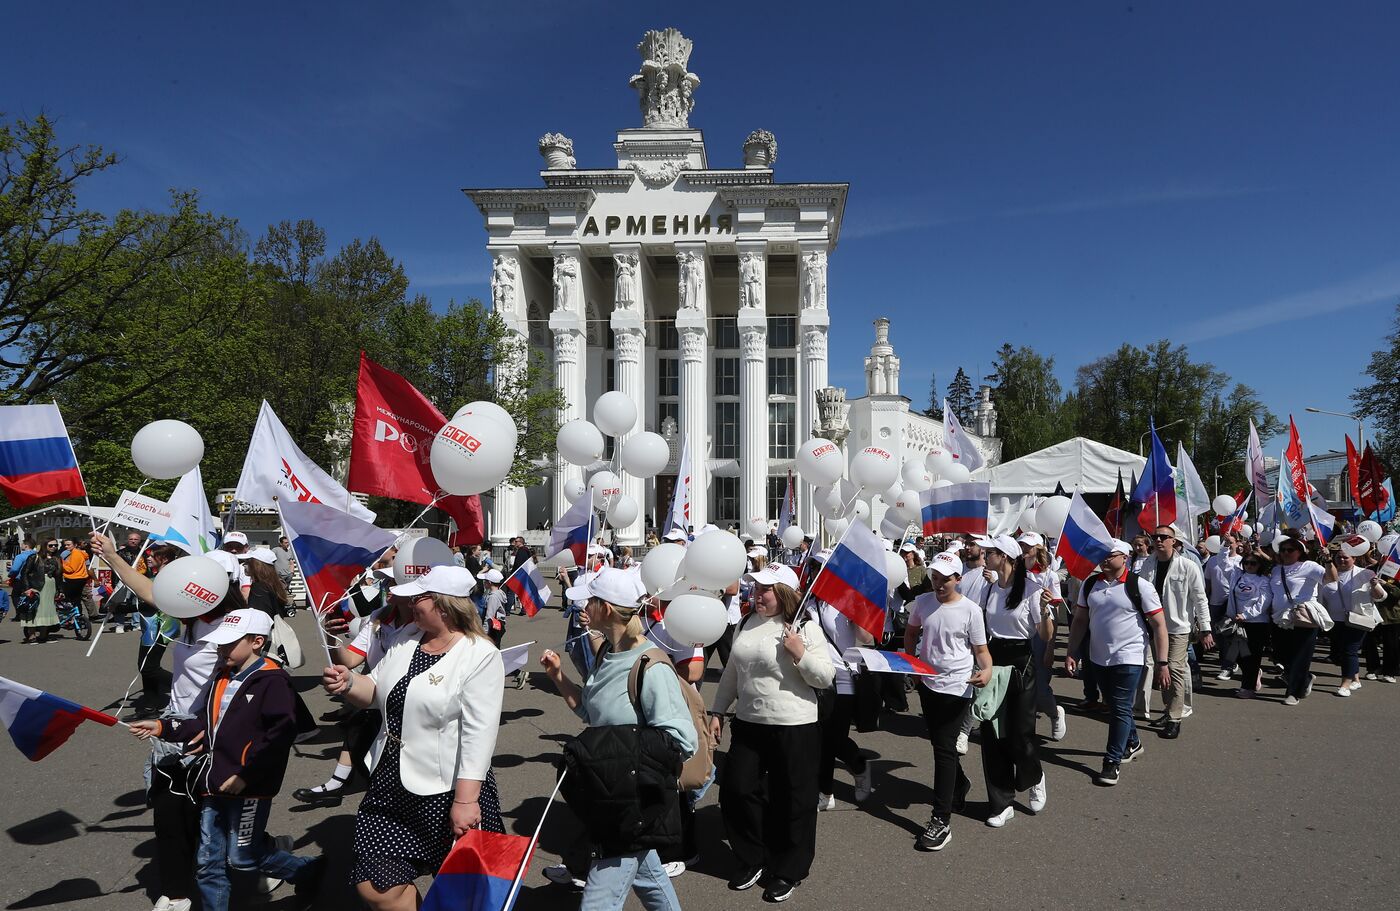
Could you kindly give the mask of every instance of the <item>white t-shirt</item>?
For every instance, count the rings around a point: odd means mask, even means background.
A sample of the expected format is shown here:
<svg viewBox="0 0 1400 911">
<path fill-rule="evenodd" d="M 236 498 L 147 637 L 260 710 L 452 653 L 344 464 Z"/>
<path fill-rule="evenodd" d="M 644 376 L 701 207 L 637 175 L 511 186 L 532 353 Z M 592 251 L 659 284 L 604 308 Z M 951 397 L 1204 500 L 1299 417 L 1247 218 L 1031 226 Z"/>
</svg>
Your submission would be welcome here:
<svg viewBox="0 0 1400 911">
<path fill-rule="evenodd" d="M 1237 555 L 1222 550 L 1221 552 L 1213 555 L 1206 560 L 1203 567 L 1205 580 L 1208 586 L 1209 603 L 1214 606 L 1222 605 L 1228 600 L 1233 572 L 1241 567 L 1241 558 Z"/>
<path fill-rule="evenodd" d="M 1238 615 L 1243 615 L 1245 623 L 1266 623 L 1271 621 L 1274 610 L 1271 586 L 1267 577 L 1259 574 L 1244 572 L 1240 567 L 1231 571 L 1227 592 L 1227 614 L 1231 619 Z"/>
<path fill-rule="evenodd" d="M 412 637 L 418 632 L 418 627 L 411 620 L 401 625 L 397 624 L 395 608 L 391 604 L 375 612 L 361 627 L 354 640 L 347 648 L 365 658 L 363 669 L 367 672 L 375 667 L 386 652 L 395 644 L 404 639 Z"/>
<path fill-rule="evenodd" d="M 1375 575 L 1372 570 L 1353 566 L 1350 570 L 1339 572 L 1337 581 L 1325 583 L 1321 586 L 1320 593 L 1321 599 L 1335 623 L 1345 623 L 1347 616 L 1353 607 L 1362 603 L 1374 602 L 1369 590 L 1371 582 Z"/>
<path fill-rule="evenodd" d="M 1140 577 L 1135 577 L 1142 604 L 1140 612 L 1127 593 L 1124 583 L 1129 577 L 1126 573 L 1118 579 L 1096 581 L 1091 592 L 1087 583 L 1081 596 L 1081 606 L 1088 609 L 1090 621 L 1090 653 L 1094 663 L 1102 666 L 1131 665 L 1140 666 L 1145 663 L 1148 629 L 1145 617 L 1162 611 L 1162 605 L 1153 585 Z"/>
<path fill-rule="evenodd" d="M 722 600 L 726 608 L 727 622 L 729 626 L 733 626 L 741 621 L 742 615 L 740 604 L 740 596 L 737 594 L 723 596 Z"/>
<path fill-rule="evenodd" d="M 986 637 L 981 607 L 962 595 L 948 603 L 941 603 L 934 593 L 924 593 L 913 600 L 908 625 L 919 630 L 919 657 L 933 665 L 938 673 L 934 676 L 920 678 L 924 685 L 935 692 L 971 698 L 975 689 L 968 682 L 976 666 L 973 646 L 986 646 Z"/>
<path fill-rule="evenodd" d="M 217 665 L 217 646 L 199 640 L 216 629 L 223 623 L 221 618 L 215 622 L 209 622 L 197 619 L 188 623 L 170 644 L 172 655 L 172 679 L 168 712 L 179 715 L 193 714 L 196 699 L 212 675 Z"/>
<path fill-rule="evenodd" d="M 1318 599 L 1318 589 L 1326 574 L 1324 567 L 1313 561 L 1300 561 L 1289 566 L 1278 565 L 1270 572 L 1270 582 L 1275 613 L 1280 613 L 1304 602 Z"/>
<path fill-rule="evenodd" d="M 982 602 L 982 595 L 988 584 L 983 575 L 984 566 L 972 567 L 965 564 L 957 587 L 958 591 L 965 597 L 979 604 Z"/>
<path fill-rule="evenodd" d="M 853 681 L 850 669 L 842 657 L 847 650 L 857 644 L 853 625 L 848 617 L 829 604 L 813 599 L 819 608 L 817 619 L 827 640 L 827 645 L 835 673 L 834 680 L 837 694 L 854 694 Z"/>
<path fill-rule="evenodd" d="M 1007 605 L 1013 585 L 1009 584 L 1005 587 L 989 582 L 984 590 L 985 620 L 988 635 L 995 638 L 1022 640 L 1033 639 L 1040 615 L 1038 588 L 1033 597 L 1023 597 L 1018 605 Z"/>
</svg>

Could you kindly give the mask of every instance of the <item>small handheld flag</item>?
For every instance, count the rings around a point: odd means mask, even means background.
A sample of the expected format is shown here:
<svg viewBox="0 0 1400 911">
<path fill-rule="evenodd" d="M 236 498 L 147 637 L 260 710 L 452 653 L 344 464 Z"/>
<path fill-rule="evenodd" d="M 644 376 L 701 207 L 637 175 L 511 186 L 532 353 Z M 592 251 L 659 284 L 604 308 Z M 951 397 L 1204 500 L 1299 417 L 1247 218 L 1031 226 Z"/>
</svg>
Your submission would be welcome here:
<svg viewBox="0 0 1400 911">
<path fill-rule="evenodd" d="M 512 888 L 518 874 L 528 867 L 532 838 L 470 829 L 458 840 L 444 861 L 421 906 L 422 911 L 508 911 L 513 904 Z"/>
<path fill-rule="evenodd" d="M 543 576 L 534 559 L 532 558 L 520 565 L 504 583 L 504 587 L 515 594 L 526 616 L 534 617 L 548 601 L 551 595 L 551 589 L 545 584 Z"/>
<path fill-rule="evenodd" d="M 877 637 L 883 636 L 888 589 L 883 546 L 873 532 L 860 521 L 853 521 L 847 531 L 817 575 L 809 591 L 813 596 L 833 606 L 858 626 Z"/>
<path fill-rule="evenodd" d="M 920 493 L 923 534 L 987 534 L 990 501 L 990 484 L 986 482 L 965 482 L 926 490 Z"/>
<path fill-rule="evenodd" d="M 946 449 L 955 462 L 971 471 L 976 471 L 985 466 L 985 459 L 977 448 L 967 436 L 958 418 L 944 398 L 943 403 L 944 435 Z"/>
<path fill-rule="evenodd" d="M 1139 523 L 1145 530 L 1164 525 L 1172 525 L 1178 518 L 1178 504 L 1172 469 L 1164 447 L 1157 434 L 1154 421 L 1150 426 L 1152 449 L 1141 476 L 1134 488 L 1131 499 L 1134 504 L 1140 507 Z"/>
<path fill-rule="evenodd" d="M 1061 558 L 1070 575 L 1082 581 L 1088 578 L 1111 552 L 1112 540 L 1108 530 L 1088 506 L 1077 489 L 1071 500 L 1071 505 L 1060 536 L 1057 541 L 1055 555 Z"/>
<path fill-rule="evenodd" d="M 13 508 L 20 509 L 57 500 L 87 496 L 75 454 L 62 417 L 57 404 L 5 406 L 0 407 L 0 490 Z"/>
<path fill-rule="evenodd" d="M 278 501 L 283 527 L 305 579 L 309 604 L 315 610 L 324 610 L 340 599 L 360 575 L 397 541 L 397 536 L 332 506 L 310 502 L 282 502 Z"/>
<path fill-rule="evenodd" d="M 525 668 L 529 659 L 529 646 L 535 643 L 532 641 L 501 650 L 501 655 L 504 666 L 504 673 L 508 675 Z"/>
<path fill-rule="evenodd" d="M 16 746 L 31 761 L 39 761 L 63 744 L 83 721 L 91 720 L 110 727 L 118 723 L 118 718 L 0 676 L 0 723 L 4 724 Z"/>
<path fill-rule="evenodd" d="M 587 549 L 592 533 L 593 509 L 591 491 L 588 497 L 580 497 L 567 512 L 556 521 L 551 531 L 549 552 L 545 559 L 551 559 L 558 554 L 566 550 L 571 552 L 575 564 L 581 567 L 586 565 Z"/>
<path fill-rule="evenodd" d="M 936 676 L 937 672 L 933 666 L 918 658 L 902 653 L 862 647 L 852 647 L 843 654 L 844 660 L 850 664 L 858 664 L 873 672 L 882 672 L 906 674 L 920 676 Z"/>
</svg>

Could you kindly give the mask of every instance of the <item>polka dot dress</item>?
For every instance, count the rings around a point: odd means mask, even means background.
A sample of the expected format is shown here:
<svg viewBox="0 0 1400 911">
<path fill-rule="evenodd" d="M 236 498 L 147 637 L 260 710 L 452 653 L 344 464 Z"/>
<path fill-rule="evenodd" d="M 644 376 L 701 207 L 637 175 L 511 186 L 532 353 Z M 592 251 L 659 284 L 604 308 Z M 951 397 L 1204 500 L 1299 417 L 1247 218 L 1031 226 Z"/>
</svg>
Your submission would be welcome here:
<svg viewBox="0 0 1400 911">
<path fill-rule="evenodd" d="M 400 737 L 406 693 L 411 679 L 433 667 L 443 655 L 431 655 L 417 648 L 404 677 L 399 680 L 387 698 L 385 720 L 391 736 L 371 777 L 369 788 L 356 816 L 354 835 L 355 860 L 349 881 L 353 884 L 368 881 L 380 892 L 437 872 L 453 843 L 450 819 L 453 791 L 428 796 L 413 794 L 403 787 L 400 775 Z M 481 829 L 504 834 L 494 773 L 489 772 L 480 792 Z"/>
</svg>

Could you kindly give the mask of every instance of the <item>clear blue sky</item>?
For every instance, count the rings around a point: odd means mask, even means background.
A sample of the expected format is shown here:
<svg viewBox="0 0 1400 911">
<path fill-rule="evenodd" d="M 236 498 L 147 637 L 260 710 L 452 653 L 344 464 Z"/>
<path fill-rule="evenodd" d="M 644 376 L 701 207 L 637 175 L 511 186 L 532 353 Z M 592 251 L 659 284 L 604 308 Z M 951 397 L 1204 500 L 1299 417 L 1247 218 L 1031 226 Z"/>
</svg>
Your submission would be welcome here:
<svg viewBox="0 0 1400 911">
<path fill-rule="evenodd" d="M 0 64 L 1 110 L 25 117 L 49 111 L 66 141 L 101 143 L 126 159 L 83 199 L 92 207 L 161 206 L 167 187 L 199 188 L 208 207 L 238 217 L 252 236 L 279 219 L 315 218 L 336 244 L 375 234 L 435 303 L 487 294 L 483 223 L 459 187 L 538 185 L 537 137 L 556 130 L 573 137 L 580 166 L 609 166 L 614 130 L 641 124 L 634 94 L 626 84 L 638 61 L 634 48 L 644 29 L 676 25 L 696 42 L 690 68 L 702 78 L 691 124 L 704 129 L 713 165 L 737 166 L 743 137 L 757 127 L 779 137 L 778 179 L 850 182 L 845 231 L 831 263 L 832 381 L 859 392 L 873 314 L 892 317 L 906 395 L 925 405 L 930 370 L 946 385 L 959 365 L 984 372 L 1004 340 L 1052 353 L 1067 386 L 1075 367 L 1120 345 L 1168 337 L 1256 388 L 1281 418 L 1294 411 L 1309 452 L 1339 446 L 1349 421 L 1302 414 L 1306 405 L 1344 411 L 1370 352 L 1388 330 L 1400 288 L 1400 54 L 1400 8 L 1384 3 L 1179 3 L 689 4 L 368 4 L 108 5 L 54 2 L 13 7 L 5 17 L 12 39 Z M 914 336 L 937 313 L 940 333 Z"/>
</svg>

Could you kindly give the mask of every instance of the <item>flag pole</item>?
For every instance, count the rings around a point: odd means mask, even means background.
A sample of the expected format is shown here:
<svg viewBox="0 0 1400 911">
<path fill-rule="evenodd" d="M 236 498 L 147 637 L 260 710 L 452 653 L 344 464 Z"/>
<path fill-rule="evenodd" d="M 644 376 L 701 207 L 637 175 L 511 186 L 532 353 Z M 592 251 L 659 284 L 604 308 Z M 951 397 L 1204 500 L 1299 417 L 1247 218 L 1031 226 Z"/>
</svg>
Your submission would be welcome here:
<svg viewBox="0 0 1400 911">
<path fill-rule="evenodd" d="M 563 769 L 549 798 L 527 846 L 501 911 L 511 911 L 520 889 L 522 881 L 534 849 L 537 845 L 545 819 L 567 775 L 567 769 Z"/>
<path fill-rule="evenodd" d="M 796 614 L 800 614 L 811 596 L 811 592 L 815 587 L 816 583 L 825 571 L 830 560 L 822 561 L 817 573 L 813 578 L 803 595 Z M 839 548 L 849 534 L 856 520 L 852 520 L 833 546 L 832 550 Z"/>
</svg>

